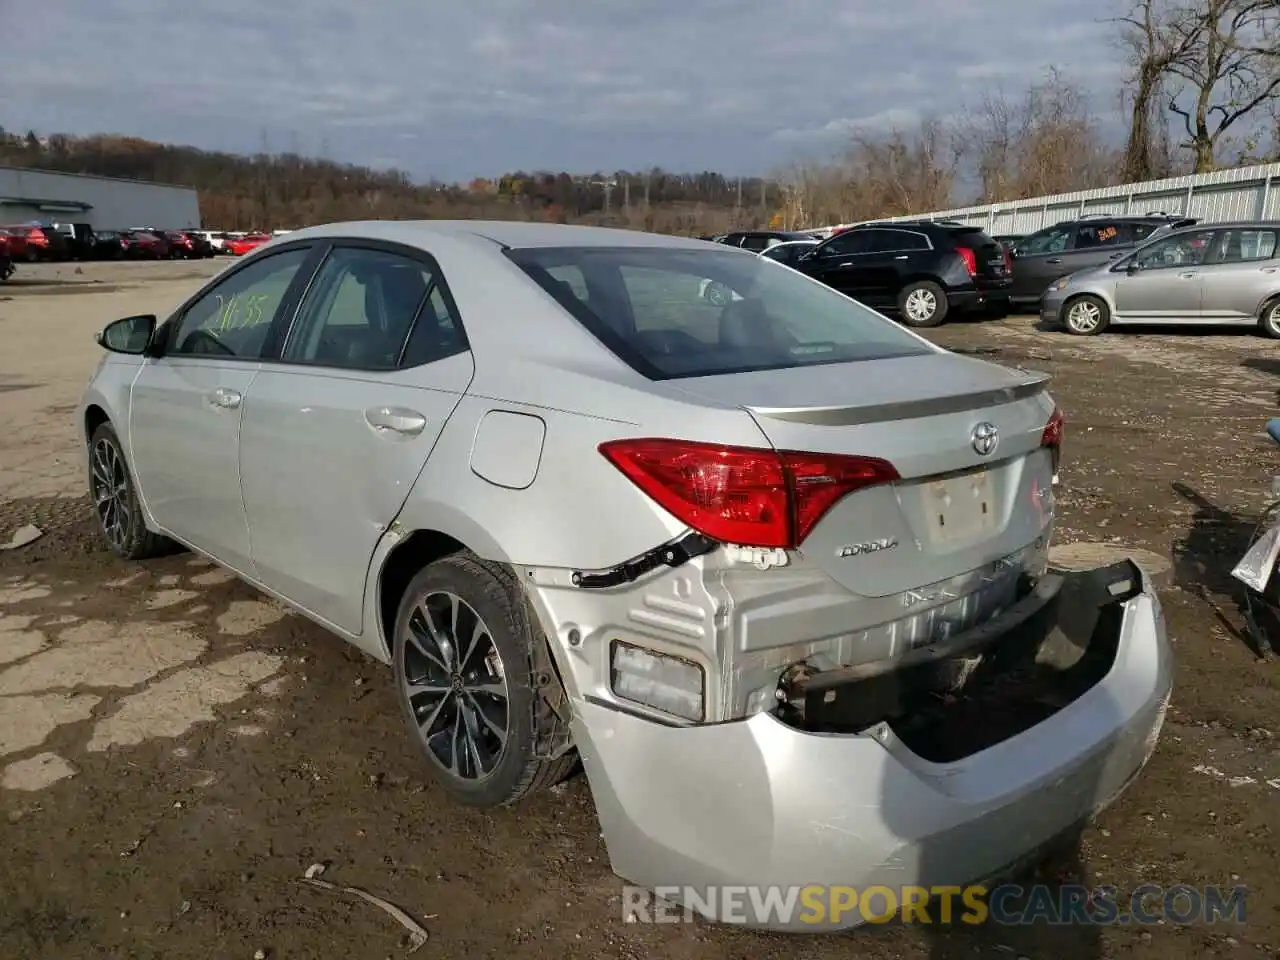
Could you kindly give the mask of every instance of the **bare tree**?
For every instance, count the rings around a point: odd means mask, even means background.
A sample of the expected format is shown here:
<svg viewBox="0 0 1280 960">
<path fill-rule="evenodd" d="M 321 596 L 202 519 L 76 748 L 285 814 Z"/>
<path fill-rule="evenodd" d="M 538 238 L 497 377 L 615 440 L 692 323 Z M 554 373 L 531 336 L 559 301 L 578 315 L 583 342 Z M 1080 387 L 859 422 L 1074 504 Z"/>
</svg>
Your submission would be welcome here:
<svg viewBox="0 0 1280 960">
<path fill-rule="evenodd" d="M 1054 68 L 1042 80 L 1034 83 L 1016 100 L 999 91 L 985 95 L 957 128 L 956 141 L 980 185 L 979 202 L 989 203 L 1095 187 L 1114 181 L 1117 165 L 1114 151 L 1106 145 L 1085 92 Z"/>
<path fill-rule="evenodd" d="M 1199 0 L 1201 15 L 1180 21 L 1173 29 L 1184 31 L 1180 43 L 1189 40 L 1187 55 L 1170 64 L 1167 71 L 1186 88 L 1171 96 L 1168 109 L 1182 119 L 1187 140 L 1181 144 L 1193 152 L 1195 173 L 1213 171 L 1219 147 L 1241 120 L 1253 120 L 1280 96 L 1280 4 L 1275 0 Z M 1186 108 L 1179 103 L 1184 92 L 1190 102 Z"/>
<path fill-rule="evenodd" d="M 952 201 L 959 160 L 953 139 L 947 129 L 937 120 L 925 119 L 916 131 L 909 133 L 895 128 L 882 137 L 867 133 L 856 134 L 846 157 L 848 180 L 845 202 L 849 220 L 898 215 L 946 208 Z"/>
<path fill-rule="evenodd" d="M 1129 56 L 1131 92 L 1127 97 L 1130 120 L 1122 168 L 1122 182 L 1138 182 L 1169 175 L 1172 171 L 1168 147 L 1168 129 L 1163 110 L 1163 86 L 1174 65 L 1185 61 L 1200 36 L 1205 15 L 1204 5 L 1184 3 L 1179 0 L 1131 0 L 1130 12 L 1114 21 L 1121 26 L 1120 42 Z"/>
</svg>

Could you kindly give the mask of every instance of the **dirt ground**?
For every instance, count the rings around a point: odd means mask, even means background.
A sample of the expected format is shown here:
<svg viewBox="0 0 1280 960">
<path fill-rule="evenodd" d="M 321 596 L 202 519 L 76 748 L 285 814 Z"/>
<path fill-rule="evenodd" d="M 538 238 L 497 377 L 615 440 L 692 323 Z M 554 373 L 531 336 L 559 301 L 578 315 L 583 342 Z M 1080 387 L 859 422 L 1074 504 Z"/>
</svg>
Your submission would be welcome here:
<svg viewBox="0 0 1280 960">
<path fill-rule="evenodd" d="M 1174 706 L 1147 772 L 1084 836 L 1075 879 L 1132 889 L 1141 883 L 1249 886 L 1245 925 L 934 930 L 888 926 L 840 936 L 782 937 L 698 924 L 652 926 L 623 922 L 620 883 L 610 872 L 588 792 L 581 777 L 510 812 L 478 813 L 455 806 L 428 784 L 404 734 L 385 669 L 189 554 L 131 566 L 110 557 L 93 534 L 72 410 L 99 354 L 90 334 L 109 319 L 170 308 L 216 266 L 203 263 L 29 267 L 0 291 L 0 544 L 26 522 L 45 532 L 37 542 L 0 553 L 0 951 L 4 958 L 383 958 L 406 954 L 405 931 L 373 905 L 296 883 L 310 863 L 328 863 L 327 879 L 382 895 L 418 918 L 431 937 L 417 957 L 726 958 L 1163 957 L 1280 955 L 1280 891 L 1268 881 L 1280 856 L 1273 822 L 1280 799 L 1280 663 L 1259 663 L 1236 630 L 1240 620 L 1226 576 L 1280 468 L 1280 453 L 1261 431 L 1280 393 L 1280 346 L 1248 333 L 1117 333 L 1083 341 L 1036 330 L 1032 317 L 945 326 L 937 341 L 1054 374 L 1056 396 L 1069 417 L 1058 542 L 1107 542 L 1153 552 L 1173 565 L 1162 596 L 1178 659 Z"/>
</svg>

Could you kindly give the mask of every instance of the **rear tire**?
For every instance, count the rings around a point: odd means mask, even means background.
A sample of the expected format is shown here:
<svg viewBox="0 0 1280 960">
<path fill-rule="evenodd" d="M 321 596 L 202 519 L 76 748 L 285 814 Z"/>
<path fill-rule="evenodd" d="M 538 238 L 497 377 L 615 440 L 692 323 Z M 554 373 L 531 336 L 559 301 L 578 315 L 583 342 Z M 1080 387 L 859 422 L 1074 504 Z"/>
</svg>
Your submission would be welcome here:
<svg viewBox="0 0 1280 960">
<path fill-rule="evenodd" d="M 1261 310 L 1259 316 L 1259 324 L 1263 333 L 1269 337 L 1280 340 L 1280 295 L 1268 301 Z"/>
<path fill-rule="evenodd" d="M 1085 294 L 1067 301 L 1063 308 L 1063 322 L 1068 333 L 1077 336 L 1092 336 L 1103 332 L 1109 324 L 1110 320 L 1109 308 L 1105 302 L 1096 296 Z"/>
<path fill-rule="evenodd" d="M 945 291 L 940 285 L 931 281 L 916 281 L 903 288 L 898 295 L 898 307 L 900 318 L 905 325 L 917 328 L 929 328 L 941 325 L 947 316 L 949 306 Z"/>
<path fill-rule="evenodd" d="M 397 695 L 411 737 L 432 776 L 454 798 L 473 807 L 489 808 L 510 804 L 564 779 L 576 766 L 577 756 L 573 749 L 553 759 L 537 755 L 540 736 L 556 719 L 538 688 L 559 681 L 555 676 L 538 676 L 536 645 L 543 642 L 529 605 L 514 575 L 506 568 L 461 551 L 426 565 L 409 583 L 399 605 L 391 644 Z"/>
<path fill-rule="evenodd" d="M 139 561 L 175 552 L 176 544 L 168 538 L 147 529 L 133 479 L 117 435 L 110 423 L 102 423 L 93 433 L 88 446 L 89 486 L 99 530 L 111 551 L 124 560 Z"/>
</svg>

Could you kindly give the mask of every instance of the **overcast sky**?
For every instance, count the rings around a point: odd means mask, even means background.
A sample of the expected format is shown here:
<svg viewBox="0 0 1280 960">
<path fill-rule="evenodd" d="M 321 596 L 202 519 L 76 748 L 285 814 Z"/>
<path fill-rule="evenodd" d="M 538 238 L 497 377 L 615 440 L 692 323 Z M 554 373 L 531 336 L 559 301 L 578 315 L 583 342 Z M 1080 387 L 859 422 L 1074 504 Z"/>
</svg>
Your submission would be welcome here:
<svg viewBox="0 0 1280 960">
<path fill-rule="evenodd" d="M 296 150 L 353 162 L 402 167 L 418 178 L 461 180 L 513 170 L 715 169 L 734 175 L 767 173 L 792 156 L 830 152 L 858 125 L 909 124 L 922 113 L 947 114 L 995 83 L 1016 91 L 1056 63 L 1093 91 L 1099 112 L 1114 111 L 1119 56 L 1108 40 L 1117 0 L 365 0 L 0 0 L 0 124 L 11 130 L 72 133 L 115 132 L 232 151 Z"/>
</svg>

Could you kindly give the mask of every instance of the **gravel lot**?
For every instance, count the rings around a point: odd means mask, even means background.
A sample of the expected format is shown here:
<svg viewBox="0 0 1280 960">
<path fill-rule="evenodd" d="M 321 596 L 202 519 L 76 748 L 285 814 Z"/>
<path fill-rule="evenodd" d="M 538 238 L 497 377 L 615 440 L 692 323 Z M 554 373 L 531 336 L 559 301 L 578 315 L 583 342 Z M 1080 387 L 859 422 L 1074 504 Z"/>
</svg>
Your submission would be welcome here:
<svg viewBox="0 0 1280 960">
<path fill-rule="evenodd" d="M 966 929 L 947 932 L 887 926 L 838 937 L 786 938 L 698 924 L 650 926 L 622 922 L 619 881 L 610 873 L 585 783 L 577 779 L 515 810 L 484 814 L 453 806 L 421 776 L 395 708 L 388 675 L 377 664 L 189 554 L 135 566 L 115 561 L 98 543 L 91 525 L 72 409 L 100 353 L 90 334 L 110 319 L 169 308 L 225 261 L 26 267 L 0 291 L 0 543 L 22 524 L 35 522 L 46 534 L 28 547 L 0 553 L 0 879 L 0 957 L 232 958 L 389 957 L 405 955 L 404 931 L 369 904 L 295 883 L 310 863 L 329 862 L 327 879 L 377 892 L 421 919 L 431 938 L 420 957 L 736 958 L 1157 957 L 1280 956 L 1280 892 L 1266 883 L 1280 857 L 1273 822 L 1280 805 L 1280 665 L 1258 663 L 1236 630 L 1240 619 L 1226 575 L 1262 505 L 1280 456 L 1261 431 L 1280 390 L 1280 346 L 1251 334 L 1124 333 L 1082 341 L 1036 330 L 1033 318 L 945 326 L 936 341 L 1049 372 L 1069 420 L 1059 542 L 1101 541 L 1153 552 L 1173 565 L 1163 599 L 1178 658 L 1174 705 L 1159 748 L 1146 773 L 1053 870 L 1053 878 L 1134 887 L 1142 883 L 1249 885 L 1248 920 L 1244 926 Z"/>
</svg>

